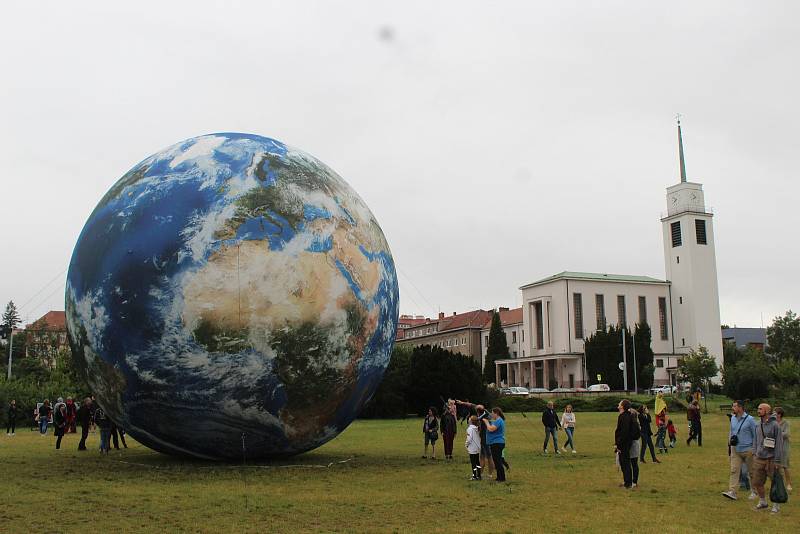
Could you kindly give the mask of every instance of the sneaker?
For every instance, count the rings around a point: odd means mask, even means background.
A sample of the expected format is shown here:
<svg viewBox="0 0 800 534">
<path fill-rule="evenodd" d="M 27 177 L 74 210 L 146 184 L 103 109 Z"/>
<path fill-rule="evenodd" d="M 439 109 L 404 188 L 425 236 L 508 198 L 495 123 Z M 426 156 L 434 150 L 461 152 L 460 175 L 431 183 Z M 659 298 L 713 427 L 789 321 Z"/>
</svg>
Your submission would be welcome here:
<svg viewBox="0 0 800 534">
<path fill-rule="evenodd" d="M 727 492 L 722 492 L 722 495 L 727 498 L 733 500 L 737 500 L 738 498 L 735 492 L 731 491 L 725 491 Z"/>
<path fill-rule="evenodd" d="M 632 483 L 631 489 L 636 489 L 638 487 L 638 483 Z"/>
<path fill-rule="evenodd" d="M 573 449 L 572 452 L 572 454 L 576 454 L 577 451 Z"/>
<path fill-rule="evenodd" d="M 761 503 L 759 502 L 754 508 L 754 510 L 760 510 L 769 508 L 769 505 L 766 503 Z"/>
<path fill-rule="evenodd" d="M 661 461 L 657 459 L 655 459 L 654 458 L 653 463 L 661 463 Z"/>
<path fill-rule="evenodd" d="M 555 454 L 560 455 L 561 453 L 561 452 L 557 450 L 556 449 Z"/>
<path fill-rule="evenodd" d="M 780 509 L 779 510 L 779 505 L 776 503 L 774 503 L 770 511 L 772 512 L 770 513 L 778 513 Z"/>
<path fill-rule="evenodd" d="M 748 500 L 755 500 L 757 498 L 757 494 L 755 492 L 751 492 L 748 498 Z"/>
<path fill-rule="evenodd" d="M 545 448 L 543 451 L 543 455 L 547 455 L 548 453 L 548 452 Z"/>
</svg>

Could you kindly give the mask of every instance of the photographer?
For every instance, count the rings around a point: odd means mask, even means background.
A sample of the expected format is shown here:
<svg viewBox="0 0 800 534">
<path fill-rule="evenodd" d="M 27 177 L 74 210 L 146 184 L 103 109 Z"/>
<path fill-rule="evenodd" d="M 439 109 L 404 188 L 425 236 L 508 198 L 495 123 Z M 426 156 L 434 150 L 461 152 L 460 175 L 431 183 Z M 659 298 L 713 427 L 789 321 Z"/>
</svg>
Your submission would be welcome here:
<svg viewBox="0 0 800 534">
<path fill-rule="evenodd" d="M 732 404 L 733 415 L 730 420 L 729 445 L 728 449 L 730 458 L 730 474 L 728 491 L 722 493 L 722 495 L 732 500 L 737 500 L 737 488 L 739 487 L 742 464 L 746 464 L 748 474 L 752 473 L 753 448 L 756 438 L 756 423 L 754 418 L 745 412 L 743 401 L 737 400 Z M 752 492 L 750 498 L 755 499 L 755 493 Z M 749 482 L 752 489 L 752 477 Z"/>
</svg>

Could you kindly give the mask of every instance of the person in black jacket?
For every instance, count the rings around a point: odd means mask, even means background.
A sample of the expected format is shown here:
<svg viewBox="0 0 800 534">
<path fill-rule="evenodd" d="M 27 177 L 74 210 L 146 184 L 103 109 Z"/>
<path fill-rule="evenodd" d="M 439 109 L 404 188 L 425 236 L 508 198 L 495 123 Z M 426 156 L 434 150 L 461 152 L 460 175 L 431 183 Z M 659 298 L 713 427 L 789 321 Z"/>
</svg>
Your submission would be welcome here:
<svg viewBox="0 0 800 534">
<path fill-rule="evenodd" d="M 633 442 L 639 439 L 640 433 L 637 417 L 631 409 L 631 404 L 628 399 L 624 399 L 619 403 L 618 408 L 619 414 L 615 434 L 615 449 L 618 455 L 619 464 L 623 475 L 623 486 L 628 489 L 633 488 L 634 479 L 638 480 L 638 457 L 631 458 L 631 449 Z"/>
<path fill-rule="evenodd" d="M 448 401 L 448 405 L 444 409 L 443 414 L 440 420 L 440 426 L 442 434 L 444 446 L 445 459 L 452 459 L 453 447 L 454 438 L 457 432 L 457 421 L 455 415 L 456 409 L 454 401 Z"/>
<path fill-rule="evenodd" d="M 86 440 L 92 424 L 93 416 L 93 411 L 92 400 L 87 396 L 77 412 L 77 419 L 81 427 L 81 439 L 78 446 L 78 450 L 86 450 Z"/>
<path fill-rule="evenodd" d="M 645 458 L 648 446 L 650 451 L 653 463 L 660 463 L 656 456 L 654 446 L 652 439 L 653 431 L 652 433 L 651 422 L 652 420 L 648 409 L 645 405 L 641 405 L 638 410 L 638 419 L 641 432 L 641 437 L 642 441 L 639 459 L 641 463 L 646 463 Z"/>
<path fill-rule="evenodd" d="M 112 422 L 108 417 L 102 408 L 98 406 L 94 412 L 94 421 L 100 432 L 100 453 L 104 452 L 108 455 L 110 442 L 110 433 Z"/>
<path fill-rule="evenodd" d="M 7 436 L 14 436 L 18 411 L 16 404 L 16 402 L 13 398 L 10 402 L 7 413 Z"/>
<path fill-rule="evenodd" d="M 553 402 L 550 400 L 542 414 L 542 423 L 545 429 L 545 436 L 543 446 L 543 453 L 547 455 L 547 448 L 550 436 L 552 435 L 553 443 L 553 447 L 556 454 L 560 454 L 557 443 L 557 427 L 562 426 L 555 411 Z"/>
<path fill-rule="evenodd" d="M 125 431 L 120 427 L 118 427 L 112 420 L 110 432 L 111 434 L 111 439 L 113 443 L 115 450 L 119 450 L 119 441 L 120 439 L 125 449 L 127 447 L 125 439 Z"/>
<path fill-rule="evenodd" d="M 58 402 L 55 406 L 53 414 L 54 435 L 56 436 L 56 450 L 60 449 L 61 442 L 66 430 L 67 422 L 66 404 L 63 402 Z"/>
</svg>

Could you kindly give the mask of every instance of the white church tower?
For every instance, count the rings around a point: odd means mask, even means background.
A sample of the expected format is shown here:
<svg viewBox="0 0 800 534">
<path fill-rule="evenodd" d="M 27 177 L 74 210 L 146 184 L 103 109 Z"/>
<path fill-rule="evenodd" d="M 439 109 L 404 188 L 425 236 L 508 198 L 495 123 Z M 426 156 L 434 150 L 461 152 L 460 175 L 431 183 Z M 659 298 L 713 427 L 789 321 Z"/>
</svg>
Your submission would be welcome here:
<svg viewBox="0 0 800 534">
<path fill-rule="evenodd" d="M 713 214 L 706 208 L 702 184 L 687 181 L 680 119 L 678 119 L 678 130 L 680 173 L 680 183 L 667 188 L 667 216 L 662 219 L 666 279 L 671 282 L 670 297 L 673 328 L 672 338 L 675 354 L 687 353 L 703 344 L 721 367 L 723 361 L 713 219 Z"/>
</svg>

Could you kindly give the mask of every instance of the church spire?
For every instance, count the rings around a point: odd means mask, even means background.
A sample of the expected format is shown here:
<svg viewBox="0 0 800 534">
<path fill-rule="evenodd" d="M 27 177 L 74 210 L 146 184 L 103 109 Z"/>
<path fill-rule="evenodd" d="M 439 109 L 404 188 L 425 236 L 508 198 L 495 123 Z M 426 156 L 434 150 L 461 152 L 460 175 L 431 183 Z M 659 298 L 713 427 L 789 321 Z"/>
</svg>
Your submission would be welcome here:
<svg viewBox="0 0 800 534">
<path fill-rule="evenodd" d="M 684 152 L 682 140 L 682 136 L 680 118 L 680 114 L 678 114 L 676 118 L 677 118 L 678 133 L 679 149 L 680 171 L 681 182 L 683 183 L 687 182 L 685 166 Z"/>
</svg>

